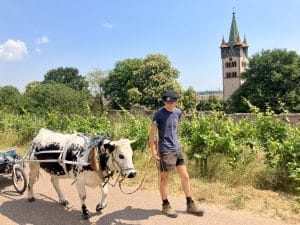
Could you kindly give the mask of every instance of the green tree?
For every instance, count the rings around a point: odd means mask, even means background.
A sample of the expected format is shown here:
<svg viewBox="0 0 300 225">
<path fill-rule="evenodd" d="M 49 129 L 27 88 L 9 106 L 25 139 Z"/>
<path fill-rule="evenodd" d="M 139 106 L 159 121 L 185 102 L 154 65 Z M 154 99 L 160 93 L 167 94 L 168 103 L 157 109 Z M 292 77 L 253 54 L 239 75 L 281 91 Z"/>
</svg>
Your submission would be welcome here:
<svg viewBox="0 0 300 225">
<path fill-rule="evenodd" d="M 222 100 L 218 99 L 215 95 L 208 95 L 210 96 L 206 99 L 204 99 L 200 100 L 200 102 L 197 106 L 197 110 L 200 111 L 222 111 L 223 109 L 223 104 Z"/>
<path fill-rule="evenodd" d="M 196 107 L 199 102 L 199 96 L 195 90 L 191 87 L 190 87 L 185 91 L 184 92 L 182 100 L 183 109 L 187 112 L 190 113 L 196 111 Z"/>
<path fill-rule="evenodd" d="M 151 109 L 155 109 L 162 105 L 162 98 L 161 98 L 163 94 L 166 90 L 173 89 L 177 91 L 182 95 L 182 91 L 177 79 L 179 76 L 179 71 L 170 65 L 171 63 L 166 56 L 159 54 L 151 54 L 146 56 L 146 57 L 143 61 L 142 65 L 137 72 L 136 76 L 135 85 L 138 89 L 141 94 L 141 100 L 140 105 L 143 105 Z"/>
<path fill-rule="evenodd" d="M 295 51 L 290 51 L 279 49 L 273 50 L 264 50 L 260 53 L 255 54 L 249 61 L 249 69 L 244 73 L 242 75 L 246 80 L 244 84 L 232 95 L 231 99 L 232 111 L 237 112 L 245 112 L 249 111 L 248 105 L 246 103 L 243 99 L 247 99 L 254 105 L 264 112 L 268 107 L 277 113 L 283 112 L 283 108 L 293 112 L 300 112 L 300 58 Z"/>
<path fill-rule="evenodd" d="M 80 75 L 78 69 L 69 67 L 62 68 L 64 67 L 59 67 L 59 68 L 48 71 L 44 77 L 44 79 L 43 83 L 60 83 L 65 85 L 73 89 L 78 91 L 87 90 L 88 84 L 84 77 Z"/>
<path fill-rule="evenodd" d="M 112 108 L 119 108 L 120 104 L 123 107 L 128 109 L 130 105 L 129 94 L 128 92 L 130 89 L 135 87 L 135 81 L 137 76 L 136 74 L 142 64 L 142 60 L 136 58 L 134 59 L 126 59 L 122 61 L 118 61 L 115 65 L 114 69 L 109 72 L 108 78 L 103 84 L 103 88 L 105 95 L 112 103 Z"/>
<path fill-rule="evenodd" d="M 181 88 L 176 79 L 179 77 L 179 71 L 171 66 L 171 64 L 167 57 L 159 54 L 150 54 L 144 59 L 128 59 L 117 62 L 114 69 L 109 74 L 108 78 L 103 85 L 103 89 L 107 97 L 109 97 L 112 102 L 114 108 L 118 108 L 118 104 L 127 109 L 133 104 L 137 104 L 145 106 L 148 108 L 153 109 L 158 108 L 162 103 L 161 97 L 164 92 L 169 89 L 174 89 L 181 93 Z"/>
<path fill-rule="evenodd" d="M 9 112 L 17 112 L 19 111 L 21 106 L 20 105 L 22 96 L 17 88 L 12 86 L 2 86 L 4 87 L 0 87 L 0 109 L 5 110 L 6 110 Z"/>
<path fill-rule="evenodd" d="M 91 108 L 93 112 L 94 115 L 101 115 L 105 109 L 104 108 L 104 100 L 105 102 L 104 96 L 104 92 L 103 87 L 105 82 L 108 78 L 108 75 L 109 71 L 104 71 L 96 69 L 96 70 L 93 71 L 88 73 L 86 76 L 86 80 L 88 83 L 89 88 L 90 92 L 93 97 Z"/>
<path fill-rule="evenodd" d="M 39 81 L 33 81 L 29 83 L 28 83 L 25 88 L 25 92 L 27 92 L 36 87 L 40 84 L 42 83 Z"/>
<path fill-rule="evenodd" d="M 44 116 L 48 113 L 53 111 L 68 115 L 74 114 L 85 115 L 89 112 L 88 106 L 89 100 L 89 96 L 84 92 L 75 91 L 75 90 L 62 84 L 56 83 L 47 83 L 38 85 L 24 94 L 24 106 L 25 110 L 31 113 Z"/>
</svg>

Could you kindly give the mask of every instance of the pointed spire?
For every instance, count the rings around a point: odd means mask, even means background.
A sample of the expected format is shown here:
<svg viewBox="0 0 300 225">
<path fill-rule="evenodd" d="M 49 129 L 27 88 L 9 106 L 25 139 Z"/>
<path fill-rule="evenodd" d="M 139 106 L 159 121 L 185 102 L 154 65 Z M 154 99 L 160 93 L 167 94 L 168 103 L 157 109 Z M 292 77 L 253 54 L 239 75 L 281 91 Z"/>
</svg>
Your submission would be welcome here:
<svg viewBox="0 0 300 225">
<path fill-rule="evenodd" d="M 245 34 L 244 35 L 244 39 L 242 45 L 244 47 L 248 47 L 249 46 L 247 42 Z"/>
<path fill-rule="evenodd" d="M 224 36 L 223 34 L 221 45 L 225 44 L 225 41 Z"/>
<path fill-rule="evenodd" d="M 229 38 L 228 44 L 231 46 L 232 46 L 237 43 L 240 38 L 239 35 L 236 21 L 235 17 L 235 13 L 234 9 L 232 14 L 233 14 L 231 26 Z"/>
</svg>

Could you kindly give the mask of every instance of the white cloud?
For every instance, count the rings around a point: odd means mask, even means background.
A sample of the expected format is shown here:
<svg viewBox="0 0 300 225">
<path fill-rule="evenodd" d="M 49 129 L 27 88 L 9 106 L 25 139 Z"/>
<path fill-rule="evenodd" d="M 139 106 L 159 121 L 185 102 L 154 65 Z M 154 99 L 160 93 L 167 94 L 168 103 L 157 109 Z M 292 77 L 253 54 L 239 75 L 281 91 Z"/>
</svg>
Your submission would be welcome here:
<svg viewBox="0 0 300 225">
<path fill-rule="evenodd" d="M 46 44 L 50 41 L 49 40 L 47 36 L 43 35 L 44 36 L 39 37 L 35 40 L 35 44 L 37 45 L 41 45 Z"/>
<path fill-rule="evenodd" d="M 103 27 L 108 29 L 112 29 L 113 27 L 114 26 L 110 23 L 108 22 L 104 22 L 106 23 L 102 24 Z"/>
<path fill-rule="evenodd" d="M 14 40 L 8 39 L 7 41 L 2 44 L 0 44 L 0 60 L 9 61 L 20 60 L 23 58 L 28 54 L 26 44 L 23 42 L 19 40 Z"/>
</svg>

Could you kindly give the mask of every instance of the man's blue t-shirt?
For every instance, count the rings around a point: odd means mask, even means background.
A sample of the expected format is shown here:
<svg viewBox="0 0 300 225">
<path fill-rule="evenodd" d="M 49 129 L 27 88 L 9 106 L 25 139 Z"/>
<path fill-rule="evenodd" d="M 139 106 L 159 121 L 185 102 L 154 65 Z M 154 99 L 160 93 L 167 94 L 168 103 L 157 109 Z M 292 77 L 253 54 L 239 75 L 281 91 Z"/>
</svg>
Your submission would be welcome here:
<svg viewBox="0 0 300 225">
<path fill-rule="evenodd" d="M 153 122 L 156 123 L 158 129 L 159 143 L 159 151 L 163 152 L 168 151 L 176 151 L 180 150 L 180 146 L 178 140 L 177 133 L 176 131 L 178 123 L 182 113 L 180 109 L 176 108 L 171 112 L 168 111 L 163 107 L 158 110 L 155 113 L 153 117 Z"/>
</svg>

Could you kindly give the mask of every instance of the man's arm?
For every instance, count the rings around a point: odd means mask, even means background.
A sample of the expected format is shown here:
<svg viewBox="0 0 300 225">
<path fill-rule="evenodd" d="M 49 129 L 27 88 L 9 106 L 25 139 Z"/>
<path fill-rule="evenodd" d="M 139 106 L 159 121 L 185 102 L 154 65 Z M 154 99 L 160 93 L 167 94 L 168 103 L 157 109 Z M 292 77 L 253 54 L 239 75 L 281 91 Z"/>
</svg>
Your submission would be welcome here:
<svg viewBox="0 0 300 225">
<path fill-rule="evenodd" d="M 149 137 L 149 143 L 152 155 L 153 158 L 158 161 L 160 160 L 158 152 L 158 145 L 157 140 L 158 142 L 157 131 L 157 126 L 155 122 L 154 121 L 151 125 Z"/>
</svg>

